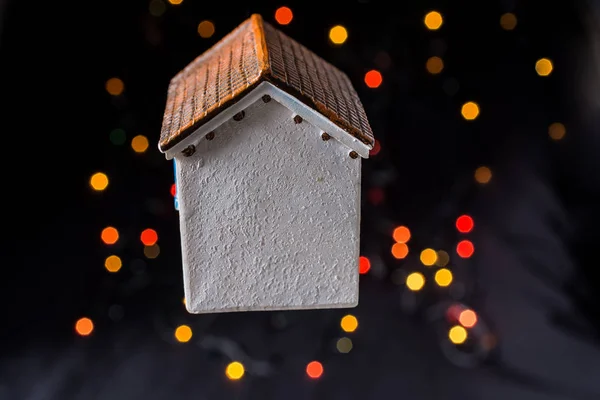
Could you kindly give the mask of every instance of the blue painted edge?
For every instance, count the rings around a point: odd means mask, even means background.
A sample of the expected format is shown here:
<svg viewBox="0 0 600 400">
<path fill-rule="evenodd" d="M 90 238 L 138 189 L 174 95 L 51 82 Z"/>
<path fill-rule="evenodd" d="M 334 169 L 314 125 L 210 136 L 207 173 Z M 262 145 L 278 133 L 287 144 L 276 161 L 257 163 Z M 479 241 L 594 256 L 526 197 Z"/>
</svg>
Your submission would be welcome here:
<svg viewBox="0 0 600 400">
<path fill-rule="evenodd" d="M 173 159 L 174 180 L 175 186 L 174 206 L 177 211 L 179 210 L 178 195 L 179 191 L 177 183 L 177 176 L 176 159 Z"/>
</svg>

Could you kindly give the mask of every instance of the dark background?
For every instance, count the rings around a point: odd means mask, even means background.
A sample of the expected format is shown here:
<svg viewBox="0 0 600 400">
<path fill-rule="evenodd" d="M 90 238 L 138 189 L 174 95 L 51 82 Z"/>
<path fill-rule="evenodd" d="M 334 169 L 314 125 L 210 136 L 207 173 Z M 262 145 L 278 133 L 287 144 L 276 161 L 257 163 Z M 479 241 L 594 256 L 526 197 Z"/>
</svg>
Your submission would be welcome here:
<svg viewBox="0 0 600 400">
<path fill-rule="evenodd" d="M 600 399 L 600 319 L 598 231 L 599 215 L 600 141 L 597 129 L 598 70 L 594 53 L 596 37 L 595 3 L 519 1 L 303 2 L 214 2 L 187 0 L 176 6 L 166 2 L 163 15 L 151 16 L 148 1 L 54 2 L 1 2 L 0 80 L 3 150 L 3 231 L 0 288 L 0 399 L 305 399 Z M 354 310 L 337 310 L 191 315 L 184 310 L 177 214 L 170 191 L 173 180 L 172 165 L 156 150 L 169 80 L 184 66 L 255 12 L 347 73 L 359 92 L 381 151 L 363 162 L 362 254 L 371 260 L 371 270 L 361 277 L 360 305 Z M 419 251 L 427 246 L 448 251 L 455 280 L 449 290 L 436 290 L 432 281 L 415 296 L 398 279 L 404 271 L 425 270 L 418 262 Z M 444 309 L 456 300 L 477 311 L 482 331 L 473 332 L 466 347 L 449 344 Z M 475 256 L 466 260 L 456 257 L 455 217 L 466 213 L 475 217 L 475 230 L 467 237 L 475 243 Z M 410 256 L 402 262 L 391 257 L 392 230 L 400 224 L 411 228 Z M 147 260 L 138 236 L 146 227 L 158 231 L 160 256 Z M 238 382 L 227 381 L 223 370 L 233 359 L 244 362 L 247 374 Z M 337 48 L 328 42 L 328 30 L 338 23 L 348 28 L 349 40 Z M 92 192 L 88 179 L 96 171 L 105 171 L 111 182 L 106 192 Z M 444 23 L 439 31 L 427 31 L 422 20 L 430 9 L 443 13 Z M 459 110 L 465 101 L 477 101 L 482 111 L 476 121 L 464 121 Z M 119 243 L 109 247 L 100 241 L 100 231 L 109 224 L 120 229 Z M 339 327 L 340 318 L 348 312 L 358 316 L 359 330 L 346 335 Z M 273 12 L 283 4 L 293 8 L 292 24 L 278 27 Z M 75 322 L 84 315 L 94 320 L 94 330 L 88 338 L 76 335 Z M 549 77 L 537 76 L 534 63 L 543 56 L 552 59 L 555 68 Z M 307 362 L 318 359 L 324 365 L 323 377 L 311 381 L 304 372 Z M 194 332 L 190 343 L 177 343 L 172 333 L 179 324 L 188 324 Z M 150 139 L 150 148 L 140 155 L 131 151 L 130 140 L 141 133 Z M 445 67 L 440 75 L 428 74 L 424 63 L 432 55 L 443 57 Z M 383 85 L 371 90 L 364 83 L 364 74 L 373 68 L 382 72 Z M 122 79 L 126 88 L 120 96 L 108 95 L 104 83 L 113 76 Z M 482 186 L 474 180 L 474 170 L 483 164 L 492 168 L 492 181 Z M 125 264 L 118 273 L 107 273 L 103 259 L 117 253 Z M 196 33 L 199 21 L 213 20 L 217 32 L 205 40 Z M 547 127 L 557 121 L 568 129 L 564 140 L 551 141 Z M 512 32 L 502 29 L 498 20 L 507 11 L 515 14 L 519 23 Z M 353 350 L 341 355 L 334 345 L 340 336 L 352 338 Z M 119 147 L 108 138 L 116 127 L 125 130 L 128 142 Z M 485 347 L 485 357 L 473 352 Z"/>
</svg>

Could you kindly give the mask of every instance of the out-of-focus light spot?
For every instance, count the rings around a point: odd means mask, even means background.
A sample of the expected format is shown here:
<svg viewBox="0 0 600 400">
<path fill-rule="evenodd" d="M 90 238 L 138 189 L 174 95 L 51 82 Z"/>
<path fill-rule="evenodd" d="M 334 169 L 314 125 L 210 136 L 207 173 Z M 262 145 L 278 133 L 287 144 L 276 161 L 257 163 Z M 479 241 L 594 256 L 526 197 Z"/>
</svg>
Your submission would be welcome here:
<svg viewBox="0 0 600 400">
<path fill-rule="evenodd" d="M 535 65 L 535 69 L 538 75 L 541 76 L 546 76 L 550 75 L 553 70 L 553 65 L 552 61 L 546 58 L 541 58 L 543 59 L 538 60 Z"/>
<path fill-rule="evenodd" d="M 506 13 L 501 16 L 500 20 L 500 24 L 502 28 L 509 31 L 515 29 L 515 28 L 517 24 L 517 19 L 515 15 L 511 13 Z"/>
<path fill-rule="evenodd" d="M 115 78 L 111 78 L 106 82 L 105 87 L 108 93 L 114 96 L 117 96 L 121 94 L 124 90 L 124 84 L 122 80 L 120 78 L 114 77 Z"/>
<path fill-rule="evenodd" d="M 408 255 L 409 251 L 408 246 L 404 243 L 395 243 L 392 247 L 391 251 L 393 256 L 397 259 L 403 259 Z"/>
<path fill-rule="evenodd" d="M 427 248 L 422 251 L 420 255 L 420 261 L 426 266 L 432 266 L 436 263 L 437 259 L 437 253 L 434 249 Z"/>
<path fill-rule="evenodd" d="M 149 5 L 149 10 L 150 14 L 156 17 L 160 16 L 166 11 L 166 7 L 163 1 L 159 0 L 152 0 Z"/>
<path fill-rule="evenodd" d="M 332 43 L 339 45 L 343 44 L 347 39 L 348 37 L 348 33 L 345 27 L 341 26 L 342 25 L 337 25 L 330 29 L 329 35 L 329 39 L 330 39 Z"/>
<path fill-rule="evenodd" d="M 414 272 L 410 274 L 409 274 L 406 279 L 406 285 L 409 290 L 414 291 L 418 291 L 422 289 L 424 287 L 425 283 L 425 279 L 424 275 L 418 272 Z"/>
<path fill-rule="evenodd" d="M 356 317 L 350 314 L 343 317 L 340 322 L 340 325 L 343 330 L 348 333 L 354 332 L 357 329 L 358 325 L 358 321 Z"/>
<path fill-rule="evenodd" d="M 170 190 L 171 195 L 174 197 L 176 196 L 176 185 L 177 184 L 173 183 Z"/>
<path fill-rule="evenodd" d="M 376 70 L 369 70 L 365 75 L 364 81 L 369 88 L 376 88 L 380 86 L 383 80 L 382 76 L 380 72 Z"/>
<path fill-rule="evenodd" d="M 451 328 L 448 333 L 448 337 L 451 342 L 458 345 L 464 343 L 466 340 L 468 335 L 466 329 L 460 325 L 456 325 Z"/>
<path fill-rule="evenodd" d="M 308 364 L 306 368 L 306 372 L 309 377 L 313 379 L 317 379 L 321 377 L 324 371 L 323 366 L 320 362 L 317 361 L 313 361 L 309 363 Z"/>
<path fill-rule="evenodd" d="M 384 199 L 385 195 L 384 196 L 384 192 L 381 188 L 377 187 L 376 187 L 369 189 L 367 196 L 372 205 L 378 206 Z"/>
<path fill-rule="evenodd" d="M 178 342 L 185 343 L 189 341 L 192 337 L 192 330 L 189 326 L 185 325 L 181 325 L 176 328 L 174 335 L 176 339 Z"/>
<path fill-rule="evenodd" d="M 443 268 L 436 271 L 435 276 L 434 278 L 436 283 L 441 287 L 445 287 L 449 286 L 452 282 L 453 278 L 453 274 L 452 273 L 449 269 Z"/>
<path fill-rule="evenodd" d="M 155 244 L 158 240 L 158 236 L 156 231 L 153 229 L 148 228 L 141 232 L 140 239 L 145 246 L 151 246 Z"/>
<path fill-rule="evenodd" d="M 426 68 L 429 73 L 434 74 L 439 74 L 443 70 L 444 66 L 443 60 L 440 57 L 434 56 L 428 59 L 426 63 Z"/>
<path fill-rule="evenodd" d="M 233 380 L 238 380 L 242 378 L 245 373 L 245 368 L 243 364 L 237 361 L 233 361 L 227 365 L 225 373 L 228 379 Z"/>
<path fill-rule="evenodd" d="M 444 267 L 449 264 L 450 259 L 449 254 L 445 251 L 440 249 L 437 253 L 437 259 L 435 265 L 439 267 Z"/>
<path fill-rule="evenodd" d="M 144 255 L 149 259 L 153 259 L 157 258 L 160 253 L 160 248 L 158 244 L 152 244 L 154 245 L 146 246 L 144 248 Z"/>
<path fill-rule="evenodd" d="M 478 116 L 480 112 L 480 109 L 477 103 L 471 101 L 464 104 L 463 105 L 461 109 L 461 113 L 463 117 L 467 120 L 475 120 Z"/>
<path fill-rule="evenodd" d="M 206 20 L 201 22 L 200 22 L 197 29 L 199 35 L 203 38 L 210 38 L 215 32 L 215 26 L 213 22 Z"/>
<path fill-rule="evenodd" d="M 117 145 L 122 145 L 125 143 L 126 139 L 126 134 L 124 130 L 122 129 L 114 129 L 114 130 L 110 132 L 110 136 L 109 137 L 112 144 Z"/>
<path fill-rule="evenodd" d="M 90 179 L 90 185 L 94 190 L 98 191 L 102 191 L 106 189 L 109 183 L 109 180 L 106 174 L 99 172 L 94 174 L 93 174 L 91 178 Z"/>
<path fill-rule="evenodd" d="M 462 311 L 459 316 L 458 319 L 461 325 L 467 328 L 471 328 L 476 325 L 477 321 L 477 316 L 475 312 L 472 310 L 469 309 Z"/>
<path fill-rule="evenodd" d="M 186 301 L 185 297 L 181 299 L 183 300 L 182 301 L 183 305 L 186 305 Z"/>
<path fill-rule="evenodd" d="M 371 266 L 370 260 L 366 257 L 364 256 L 360 256 L 359 259 L 359 273 L 361 274 L 365 274 L 370 270 Z"/>
<path fill-rule="evenodd" d="M 178 5 L 181 4 L 183 0 L 168 0 L 170 4 L 174 5 Z"/>
<path fill-rule="evenodd" d="M 76 321 L 75 328 L 76 333 L 82 336 L 87 336 L 91 334 L 94 328 L 94 325 L 91 319 L 86 317 L 83 317 Z"/>
<path fill-rule="evenodd" d="M 478 183 L 483 184 L 488 184 L 492 177 L 492 174 L 491 169 L 485 166 L 481 166 L 476 169 L 475 174 L 475 179 Z"/>
<path fill-rule="evenodd" d="M 378 154 L 380 152 L 381 146 L 379 141 L 377 140 L 375 140 L 373 147 L 369 152 L 370 157 L 371 156 L 374 156 Z"/>
<path fill-rule="evenodd" d="M 458 217 L 456 221 L 456 227 L 459 232 L 464 233 L 469 233 L 474 227 L 474 222 L 472 218 L 468 215 L 463 215 L 459 217 Z"/>
<path fill-rule="evenodd" d="M 112 227 L 108 227 L 104 228 L 101 233 L 101 238 L 104 243 L 108 245 L 110 245 L 114 244 L 118 241 L 119 237 L 119 234 L 116 228 Z"/>
<path fill-rule="evenodd" d="M 443 18 L 441 14 L 439 12 L 435 11 L 430 11 L 432 12 L 427 13 L 424 19 L 425 26 L 430 30 L 437 30 L 442 26 L 443 22 Z"/>
<path fill-rule="evenodd" d="M 468 240 L 463 240 L 463 241 L 458 242 L 456 250 L 458 255 L 462 258 L 467 258 L 471 257 L 474 252 L 474 246 L 472 242 Z"/>
<path fill-rule="evenodd" d="M 277 9 L 275 13 L 275 20 L 281 25 L 288 25 L 293 19 L 293 14 L 292 10 L 288 7 L 283 6 Z"/>
<path fill-rule="evenodd" d="M 110 255 L 112 256 L 107 257 L 105 261 L 105 268 L 110 272 L 117 272 L 121 269 L 122 265 L 122 261 L 119 257 L 115 255 Z"/>
<path fill-rule="evenodd" d="M 341 353 L 345 354 L 349 353 L 352 349 L 353 348 L 353 344 L 351 339 L 346 337 L 341 337 L 336 343 L 336 349 Z"/>
<path fill-rule="evenodd" d="M 395 228 L 393 232 L 393 239 L 398 243 L 406 243 L 410 240 L 411 236 L 411 233 L 409 229 L 405 226 L 400 226 L 396 228 Z"/>
<path fill-rule="evenodd" d="M 131 144 L 132 149 L 137 153 L 142 153 L 146 151 L 149 145 L 148 139 L 143 135 L 138 135 L 133 138 Z"/>
<path fill-rule="evenodd" d="M 556 140 L 560 140 L 564 137 L 566 133 L 566 129 L 564 125 L 562 123 L 556 122 L 557 123 L 553 123 L 549 126 L 548 133 L 551 139 Z"/>
</svg>

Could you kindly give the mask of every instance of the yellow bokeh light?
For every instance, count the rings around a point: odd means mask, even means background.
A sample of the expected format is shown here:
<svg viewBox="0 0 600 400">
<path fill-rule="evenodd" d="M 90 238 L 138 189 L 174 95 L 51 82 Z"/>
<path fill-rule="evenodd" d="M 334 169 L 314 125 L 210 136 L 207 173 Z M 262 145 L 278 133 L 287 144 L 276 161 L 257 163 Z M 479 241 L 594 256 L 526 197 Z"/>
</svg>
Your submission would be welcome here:
<svg viewBox="0 0 600 400">
<path fill-rule="evenodd" d="M 480 109 L 478 104 L 474 102 L 471 101 L 464 104 L 463 105 L 461 109 L 461 113 L 463 117 L 467 120 L 473 120 L 477 118 L 480 112 Z"/>
<path fill-rule="evenodd" d="M 344 316 L 341 320 L 340 324 L 342 329 L 346 332 L 349 333 L 353 332 L 357 329 L 358 325 L 358 321 L 356 317 L 352 315 L 348 315 Z"/>
<path fill-rule="evenodd" d="M 436 30 L 440 28 L 443 23 L 443 19 L 442 15 L 438 12 L 436 11 L 432 11 L 425 15 L 424 22 L 426 26 L 429 30 Z"/>
<path fill-rule="evenodd" d="M 452 272 L 449 269 L 443 268 L 436 271 L 435 276 L 434 278 L 436 283 L 441 287 L 445 287 L 449 286 L 452 282 L 453 278 Z"/>
<path fill-rule="evenodd" d="M 444 267 L 448 264 L 450 260 L 450 256 L 447 252 L 443 250 L 439 250 L 437 253 L 437 259 L 435 264 L 440 267 Z"/>
<path fill-rule="evenodd" d="M 146 151 L 147 150 L 149 146 L 149 142 L 147 138 L 146 137 L 142 135 L 137 135 L 139 136 L 136 136 L 132 139 L 131 146 L 134 151 L 138 153 L 142 153 Z"/>
<path fill-rule="evenodd" d="M 426 63 L 426 68 L 429 73 L 434 74 L 438 74 L 443 70 L 444 66 L 443 60 L 440 57 L 434 56 L 428 59 Z"/>
<path fill-rule="evenodd" d="M 552 61 L 546 58 L 541 58 L 543 59 L 538 60 L 535 65 L 535 69 L 539 76 L 546 76 L 550 75 L 553 70 L 553 65 Z"/>
<path fill-rule="evenodd" d="M 343 353 L 345 354 L 350 352 L 353 348 L 353 344 L 351 339 L 346 337 L 343 337 L 337 340 L 336 347 L 338 351 L 338 352 Z"/>
<path fill-rule="evenodd" d="M 227 365 L 225 373 L 227 377 L 231 380 L 238 380 L 242 378 L 245 372 L 245 368 L 244 368 L 243 364 L 237 361 L 233 361 Z"/>
<path fill-rule="evenodd" d="M 203 38 L 209 38 L 214 34 L 215 30 L 215 26 L 213 22 L 206 20 L 201 22 L 200 22 L 197 28 L 198 34 Z"/>
<path fill-rule="evenodd" d="M 151 246 L 145 246 L 143 251 L 145 256 L 150 259 L 154 259 L 157 258 L 160 253 L 160 249 L 158 245 L 159 244 L 155 244 Z"/>
<path fill-rule="evenodd" d="M 438 256 L 436 251 L 432 249 L 428 248 L 423 250 L 420 255 L 420 261 L 426 266 L 432 266 L 436 263 L 437 259 Z"/>
<path fill-rule="evenodd" d="M 110 78 L 106 83 L 105 87 L 108 93 L 114 96 L 117 96 L 121 94 L 124 90 L 124 85 L 123 81 L 119 78 L 114 77 L 116 78 Z"/>
<path fill-rule="evenodd" d="M 465 342 L 468 336 L 467 331 L 465 328 L 459 325 L 456 325 L 451 328 L 448 333 L 449 340 L 454 344 L 461 344 Z"/>
<path fill-rule="evenodd" d="M 98 191 L 102 191 L 106 189 L 109 183 L 109 180 L 106 174 L 99 172 L 94 174 L 93 174 L 91 178 L 90 179 L 90 185 L 94 190 Z"/>
<path fill-rule="evenodd" d="M 347 39 L 348 37 L 348 33 L 345 27 L 344 27 L 340 25 L 339 25 L 332 27 L 329 33 L 329 37 L 332 43 L 339 45 L 344 43 Z"/>
<path fill-rule="evenodd" d="M 418 272 L 414 272 L 410 274 L 409 274 L 406 279 L 406 286 L 412 291 L 418 291 L 422 289 L 424 287 L 425 283 L 425 279 L 424 275 Z"/>
<path fill-rule="evenodd" d="M 492 177 L 492 174 L 491 169 L 485 166 L 481 166 L 476 169 L 475 174 L 475 181 L 481 184 L 488 184 Z"/>
<path fill-rule="evenodd" d="M 189 341 L 192 337 L 192 330 L 189 326 L 185 325 L 181 325 L 175 329 L 175 337 L 178 342 L 185 343 Z"/>
<path fill-rule="evenodd" d="M 174 5 L 178 5 L 181 4 L 183 0 L 168 0 L 170 4 Z"/>
<path fill-rule="evenodd" d="M 517 24 L 517 19 L 515 15 L 511 13 L 506 13 L 501 16 L 500 20 L 500 24 L 503 29 L 508 30 L 514 30 Z"/>
<path fill-rule="evenodd" d="M 110 272 L 117 272 L 121 269 L 122 265 L 122 261 L 119 257 L 115 255 L 110 255 L 112 256 L 107 257 L 105 261 L 105 268 Z"/>
<path fill-rule="evenodd" d="M 561 123 L 558 122 L 554 123 L 549 126 L 548 133 L 551 139 L 556 140 L 560 140 L 564 137 L 566 133 L 566 129 L 564 125 Z"/>
</svg>

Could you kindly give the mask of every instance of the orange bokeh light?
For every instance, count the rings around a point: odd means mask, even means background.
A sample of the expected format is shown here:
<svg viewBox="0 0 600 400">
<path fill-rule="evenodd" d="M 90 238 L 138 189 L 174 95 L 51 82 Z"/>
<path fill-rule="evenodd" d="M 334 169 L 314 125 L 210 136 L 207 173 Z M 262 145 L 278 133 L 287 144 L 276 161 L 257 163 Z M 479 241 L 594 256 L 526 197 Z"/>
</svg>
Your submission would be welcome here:
<svg viewBox="0 0 600 400">
<path fill-rule="evenodd" d="M 366 73 L 364 78 L 366 85 L 370 88 L 376 88 L 380 86 L 383 80 L 382 76 L 380 72 L 376 70 L 371 70 Z"/>
<path fill-rule="evenodd" d="M 288 7 L 283 6 L 277 9 L 275 13 L 275 18 L 277 22 L 281 25 L 287 25 L 291 22 L 293 18 L 293 14 L 292 10 Z"/>
<path fill-rule="evenodd" d="M 467 233 L 471 231 L 474 227 L 474 222 L 472 218 L 468 215 L 463 215 L 459 217 L 458 217 L 456 221 L 456 227 L 459 232 L 463 233 Z"/>
<path fill-rule="evenodd" d="M 142 242 L 145 246 L 153 246 L 158 240 L 158 236 L 156 231 L 152 229 L 148 228 L 150 229 L 145 229 L 141 234 L 140 238 Z"/>
<path fill-rule="evenodd" d="M 407 256 L 409 251 L 408 246 L 404 243 L 395 243 L 392 247 L 391 251 L 393 256 L 397 259 L 403 259 Z"/>
<path fill-rule="evenodd" d="M 398 226 L 400 227 L 395 228 L 393 232 L 393 239 L 398 243 L 406 243 L 410 240 L 411 236 L 411 232 L 410 231 L 407 227 L 403 226 Z"/>
<path fill-rule="evenodd" d="M 75 329 L 77 333 L 78 334 L 82 336 L 87 336 L 91 334 L 94 328 L 94 324 L 93 324 L 92 320 L 86 317 L 83 317 L 78 320 L 75 325 Z"/>
<path fill-rule="evenodd" d="M 307 365 L 306 370 L 307 375 L 311 378 L 316 379 L 321 377 L 324 371 L 323 367 L 321 363 L 317 361 L 312 361 Z"/>
<path fill-rule="evenodd" d="M 365 274 L 370 270 L 371 266 L 370 261 L 368 258 L 364 256 L 360 256 L 359 259 L 359 273 L 361 274 Z"/>
<path fill-rule="evenodd" d="M 457 253 L 460 257 L 464 258 L 468 258 L 471 257 L 474 252 L 474 246 L 472 242 L 468 240 L 464 240 L 460 242 L 459 242 L 456 248 Z"/>
<path fill-rule="evenodd" d="M 477 321 L 477 316 L 475 312 L 472 310 L 468 309 L 461 312 L 458 319 L 461 325 L 462 325 L 467 328 L 471 328 L 476 325 Z"/>
<path fill-rule="evenodd" d="M 110 245 L 114 244 L 118 241 L 119 237 L 119 234 L 116 228 L 112 227 L 107 227 L 102 230 L 101 237 L 102 241 L 106 244 Z"/>
</svg>

